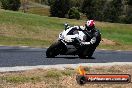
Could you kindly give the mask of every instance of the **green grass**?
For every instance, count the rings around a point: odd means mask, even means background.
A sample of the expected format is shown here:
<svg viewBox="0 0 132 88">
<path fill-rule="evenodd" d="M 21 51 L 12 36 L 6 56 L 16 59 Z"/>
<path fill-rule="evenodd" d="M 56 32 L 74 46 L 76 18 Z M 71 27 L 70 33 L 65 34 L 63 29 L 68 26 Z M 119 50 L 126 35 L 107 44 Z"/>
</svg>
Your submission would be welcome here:
<svg viewBox="0 0 132 88">
<path fill-rule="evenodd" d="M 103 27 L 102 30 L 102 35 L 107 38 L 110 39 L 116 40 L 118 42 L 124 44 L 131 45 L 132 43 L 132 36 L 131 38 L 132 34 L 132 25 L 122 24 L 112 24 L 110 27 L 108 24 L 108 27 Z"/>
<path fill-rule="evenodd" d="M 50 16 L 49 8 L 39 7 L 32 7 L 34 8 L 29 8 L 27 11 L 27 13 L 38 14 L 39 15 L 46 16 Z"/>
<path fill-rule="evenodd" d="M 41 46 L 45 46 L 46 48 L 45 44 L 46 45 L 50 44 L 50 41 L 46 40 L 48 41 L 44 40 L 42 40 L 27 38 L 20 38 L 12 37 L 0 36 L 0 44 L 5 45 L 12 45 L 12 47 L 15 43 L 15 45 L 24 46 L 28 45 L 29 46 L 33 46 L 31 47 L 36 46 L 36 48 L 38 44 Z"/>
<path fill-rule="evenodd" d="M 45 16 L 50 16 L 50 11 L 49 13 L 50 7 L 51 6 L 40 4 L 42 3 L 37 3 L 33 1 L 29 0 L 31 1 L 28 1 L 28 10 L 27 8 L 26 13 L 31 13 L 40 15 Z M 21 11 L 21 10 L 20 9 L 20 11 Z"/>
<path fill-rule="evenodd" d="M 53 17 L 43 16 L 32 14 L 27 14 L 20 12 L 16 12 L 1 10 L 0 8 L 0 45 L 8 45 L 15 46 L 20 45 L 38 47 L 47 47 L 55 41 L 58 37 L 59 32 L 61 32 L 64 28 L 64 23 L 67 22 L 72 25 L 81 25 L 86 21 L 82 20 L 78 20 Z M 99 48 L 114 49 L 132 50 L 132 25 L 130 24 L 109 23 L 105 22 L 96 22 L 97 27 L 100 29 L 103 38 L 106 38 L 114 41 L 117 42 L 117 45 L 100 45 Z"/>
<path fill-rule="evenodd" d="M 98 27 L 101 29 L 102 35 L 103 37 L 114 41 L 118 44 L 117 45 L 109 46 L 105 45 L 101 45 L 100 48 L 114 49 L 118 49 L 129 50 L 127 49 L 132 50 L 132 25 L 130 24 L 125 24 L 113 23 L 109 23 L 105 22 L 107 23 L 99 23 Z"/>
<path fill-rule="evenodd" d="M 58 78 L 62 77 L 62 76 L 61 72 L 59 72 L 55 70 L 52 70 L 48 71 L 45 77 L 48 78 Z"/>
<path fill-rule="evenodd" d="M 1 77 L 1 80 L 6 81 L 8 83 L 19 83 L 32 82 L 37 82 L 41 81 L 41 78 L 37 76 L 33 77 L 19 76 L 8 76 L 6 77 Z"/>
<path fill-rule="evenodd" d="M 58 82 L 60 78 L 64 76 L 72 76 L 75 72 L 75 70 L 59 70 L 59 71 L 55 69 L 45 70 L 39 69 L 41 70 L 37 70 L 29 72 L 28 71 L 26 72 L 21 72 L 11 73 L 13 72 L 9 73 L 5 73 L 5 75 L 2 75 L 0 72 L 0 82 L 1 82 L 0 84 L 5 82 L 8 83 L 22 83 L 33 82 L 31 83 L 43 81 L 49 82 L 49 80 L 53 80 L 57 81 L 58 79 Z M 21 74 L 24 73 L 26 74 Z"/>
</svg>

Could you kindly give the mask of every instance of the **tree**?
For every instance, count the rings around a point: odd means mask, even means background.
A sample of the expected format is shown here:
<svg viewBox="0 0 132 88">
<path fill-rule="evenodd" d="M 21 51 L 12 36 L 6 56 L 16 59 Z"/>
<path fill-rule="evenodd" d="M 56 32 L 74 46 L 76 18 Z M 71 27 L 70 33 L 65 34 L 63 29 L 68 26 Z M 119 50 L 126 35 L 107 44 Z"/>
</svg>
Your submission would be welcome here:
<svg viewBox="0 0 132 88">
<path fill-rule="evenodd" d="M 75 7 L 80 8 L 84 0 L 70 0 L 71 2 L 72 7 Z"/>
<path fill-rule="evenodd" d="M 71 6 L 70 5 L 70 0 L 51 0 L 50 3 L 50 12 L 51 16 L 64 18 L 65 16 L 68 12 Z"/>
<path fill-rule="evenodd" d="M 112 6 L 112 2 L 108 2 L 107 5 L 108 6 L 104 8 L 103 16 L 103 20 L 106 21 L 110 22 L 114 22 L 114 19 L 117 17 L 114 15 L 116 12 L 116 11 L 114 7 Z"/>
<path fill-rule="evenodd" d="M 128 0 L 128 5 L 132 5 L 132 0 Z"/>
<path fill-rule="evenodd" d="M 104 5 L 106 1 L 107 0 L 84 0 L 83 5 L 82 3 L 82 8 L 81 9 L 82 13 L 85 13 L 88 19 L 93 19 L 102 21 L 103 19 L 103 13 Z"/>
<path fill-rule="evenodd" d="M 120 15 L 122 13 L 123 9 L 123 4 L 122 0 L 113 0 L 112 2 L 113 6 L 116 10 L 117 11 L 117 15 Z"/>
<path fill-rule="evenodd" d="M 80 19 L 80 15 L 79 11 L 76 7 L 72 7 L 68 12 L 68 17 L 71 19 L 78 19 L 79 20 Z"/>
<path fill-rule="evenodd" d="M 94 12 L 95 10 L 94 15 L 95 13 L 94 17 L 95 15 L 94 19 L 101 21 L 103 20 L 103 14 L 104 16 L 103 12 L 104 12 L 105 5 L 107 2 L 107 0 L 96 0 L 95 5 L 94 9 L 95 8 Z"/>
<path fill-rule="evenodd" d="M 132 23 L 132 13 L 131 15 L 132 11 L 132 0 L 126 0 L 127 4 L 126 2 L 127 5 L 127 8 L 124 20 L 125 23 Z"/>
<path fill-rule="evenodd" d="M 90 19 L 94 19 L 95 15 L 95 4 L 96 0 L 84 0 L 81 8 L 82 13 L 86 14 L 87 18 Z"/>
<path fill-rule="evenodd" d="M 87 18 L 89 19 L 93 19 L 101 21 L 117 22 L 121 21 L 120 20 L 119 17 L 122 15 L 123 11 L 123 4 L 122 0 L 84 0 L 83 5 L 82 3 L 82 7 L 81 9 L 82 13 L 86 14 Z"/>
<path fill-rule="evenodd" d="M 130 16 L 132 12 L 132 0 L 128 0 L 127 3 L 127 8 L 126 15 Z"/>
<path fill-rule="evenodd" d="M 108 7 L 104 8 L 104 13 L 103 11 L 104 17 L 103 15 L 104 20 L 103 18 L 104 21 L 115 22 L 119 22 L 120 20 L 120 16 L 122 16 L 123 12 L 123 4 L 122 0 L 114 0 L 110 1 L 107 1 L 107 6 Z"/>
<path fill-rule="evenodd" d="M 20 0 L 0 0 L 2 4 L 2 8 L 6 10 L 10 10 L 17 11 L 19 10 L 21 4 Z"/>
<path fill-rule="evenodd" d="M 41 4 L 49 5 L 49 0 L 41 0 Z"/>
</svg>

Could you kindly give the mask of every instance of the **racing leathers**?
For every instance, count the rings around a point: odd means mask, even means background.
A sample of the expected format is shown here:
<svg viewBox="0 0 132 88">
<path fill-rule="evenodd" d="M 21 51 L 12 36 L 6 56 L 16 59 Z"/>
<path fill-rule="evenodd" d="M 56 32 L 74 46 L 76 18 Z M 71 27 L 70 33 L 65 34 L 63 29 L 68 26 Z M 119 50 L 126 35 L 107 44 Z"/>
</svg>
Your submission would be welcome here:
<svg viewBox="0 0 132 88">
<path fill-rule="evenodd" d="M 73 26 L 69 32 L 68 32 L 66 37 L 65 38 L 68 42 L 68 37 L 70 40 L 70 37 L 75 37 L 81 40 L 81 43 L 82 47 L 80 47 L 79 51 L 80 53 L 79 54 L 80 58 L 84 58 L 86 56 L 91 57 L 92 56 L 94 51 L 95 51 L 96 48 L 99 44 L 101 40 L 101 34 L 99 30 L 95 28 L 88 30 L 83 26 L 74 26 L 74 28 Z"/>
<path fill-rule="evenodd" d="M 81 52 L 82 52 L 82 58 L 83 56 L 88 56 L 88 57 L 91 57 L 93 54 L 96 48 L 98 46 L 101 40 L 101 34 L 99 30 L 95 28 L 88 31 L 88 30 L 85 30 L 85 32 L 84 33 L 86 34 L 87 37 L 87 40 L 85 42 L 82 42 L 83 45 L 85 45 L 82 48 Z M 83 52 L 82 51 L 83 51 Z"/>
</svg>

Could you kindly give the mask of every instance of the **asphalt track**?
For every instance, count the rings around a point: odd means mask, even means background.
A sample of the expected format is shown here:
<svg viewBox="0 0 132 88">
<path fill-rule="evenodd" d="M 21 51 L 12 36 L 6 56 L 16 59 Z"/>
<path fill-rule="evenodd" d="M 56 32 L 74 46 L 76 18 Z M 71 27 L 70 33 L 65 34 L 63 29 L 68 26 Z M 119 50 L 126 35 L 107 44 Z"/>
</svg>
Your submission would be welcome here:
<svg viewBox="0 0 132 88">
<path fill-rule="evenodd" d="M 89 59 L 81 59 L 77 56 L 63 55 L 58 55 L 57 57 L 53 58 L 46 58 L 45 51 L 46 53 L 46 48 L 34 48 L 18 47 L 14 47 L 0 46 L 0 67 L 7 67 L 24 66 L 30 66 L 47 65 L 52 65 L 63 64 L 61 65 L 66 64 L 74 64 L 85 63 L 83 64 L 90 63 L 104 63 L 121 62 L 132 62 L 132 51 L 120 51 L 104 50 L 96 50 L 93 56 L 93 58 Z"/>
</svg>

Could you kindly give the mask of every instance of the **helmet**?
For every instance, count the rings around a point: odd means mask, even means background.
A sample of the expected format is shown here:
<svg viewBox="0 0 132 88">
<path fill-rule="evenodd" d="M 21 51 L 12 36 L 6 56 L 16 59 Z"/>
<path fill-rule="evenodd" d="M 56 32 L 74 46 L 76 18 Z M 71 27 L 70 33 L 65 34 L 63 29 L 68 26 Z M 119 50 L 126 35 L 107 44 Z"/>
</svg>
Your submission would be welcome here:
<svg viewBox="0 0 132 88">
<path fill-rule="evenodd" d="M 95 27 L 95 23 L 94 20 L 88 20 L 85 25 L 85 26 L 87 30 L 91 30 Z"/>
</svg>

